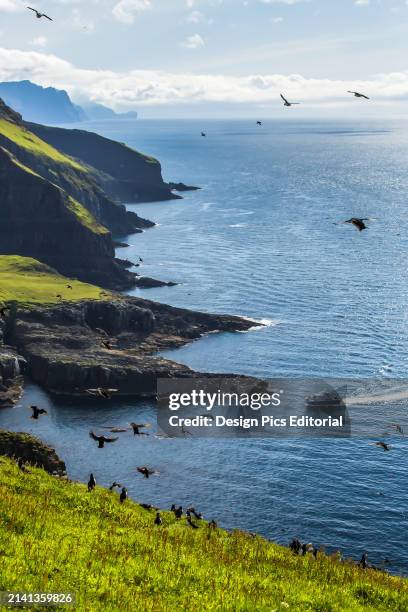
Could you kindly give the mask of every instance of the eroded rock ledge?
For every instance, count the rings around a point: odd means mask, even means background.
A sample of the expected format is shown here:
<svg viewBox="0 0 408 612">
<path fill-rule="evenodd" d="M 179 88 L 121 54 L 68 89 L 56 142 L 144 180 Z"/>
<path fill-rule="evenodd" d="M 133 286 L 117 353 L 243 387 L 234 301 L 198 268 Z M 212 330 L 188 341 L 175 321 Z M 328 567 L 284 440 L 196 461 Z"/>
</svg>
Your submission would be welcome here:
<svg viewBox="0 0 408 612">
<path fill-rule="evenodd" d="M 53 392 L 80 396 L 88 388 L 103 387 L 118 388 L 124 396 L 155 395 L 157 378 L 195 376 L 194 372 L 187 367 L 157 356 L 157 352 L 164 349 L 179 347 L 210 332 L 221 331 L 245 331 L 254 326 L 252 322 L 235 316 L 206 314 L 173 307 L 137 298 L 118 297 L 108 301 L 84 301 L 76 303 L 66 302 L 52 307 L 18 308 L 7 322 L 6 341 L 16 347 L 27 361 L 27 373 L 33 380 Z M 107 349 L 102 343 L 109 338 L 112 345 L 112 350 Z"/>
<path fill-rule="evenodd" d="M 0 455 L 8 456 L 12 458 L 21 459 L 26 463 L 42 468 L 51 474 L 55 474 L 61 476 L 66 474 L 66 467 L 64 462 L 59 458 L 54 449 L 46 445 L 37 438 L 28 434 L 11 432 L 0 429 Z"/>
</svg>

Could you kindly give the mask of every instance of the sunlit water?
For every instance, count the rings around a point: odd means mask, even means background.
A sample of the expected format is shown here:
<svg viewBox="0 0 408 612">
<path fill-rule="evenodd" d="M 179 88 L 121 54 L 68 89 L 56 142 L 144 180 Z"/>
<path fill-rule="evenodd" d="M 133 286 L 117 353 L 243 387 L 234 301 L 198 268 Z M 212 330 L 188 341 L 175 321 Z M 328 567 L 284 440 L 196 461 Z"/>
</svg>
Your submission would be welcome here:
<svg viewBox="0 0 408 612">
<path fill-rule="evenodd" d="M 126 238 L 131 248 L 118 250 L 118 255 L 136 261 L 140 255 L 144 261 L 140 271 L 145 275 L 178 282 L 178 287 L 139 291 L 133 293 L 178 306 L 247 316 L 271 322 L 267 328 L 249 333 L 213 335 L 165 355 L 203 371 L 244 373 L 272 377 L 408 378 L 408 127 L 384 123 L 266 122 L 261 129 L 251 122 L 178 122 L 141 121 L 93 124 L 89 127 L 160 158 L 165 179 L 200 185 L 203 190 L 186 194 L 182 201 L 129 206 L 158 224 L 153 230 Z M 99 451 L 87 435 L 90 430 L 137 420 L 155 422 L 155 407 L 149 403 L 54 402 L 36 387 L 28 387 L 22 407 L 0 412 L 1 427 L 35 432 L 54 446 L 65 460 L 71 477 L 86 480 L 91 470 L 103 486 L 119 479 L 135 499 L 163 506 L 192 503 L 208 517 L 217 519 L 223 526 L 249 529 L 286 544 L 293 536 L 358 558 L 367 549 L 371 561 L 400 573 L 408 573 L 407 524 L 407 468 L 408 446 L 405 438 L 389 438 L 394 450 L 386 454 L 365 440 L 197 440 L 185 439 L 171 440 L 122 434 L 119 442 Z M 370 217 L 369 230 L 360 234 L 351 226 L 335 224 L 352 216 Z M 50 416 L 33 423 L 25 406 L 33 401 L 49 407 Z M 150 465 L 161 472 L 147 481 L 135 473 L 136 465 Z M 200 138 L 202 128 L 208 137 Z"/>
</svg>

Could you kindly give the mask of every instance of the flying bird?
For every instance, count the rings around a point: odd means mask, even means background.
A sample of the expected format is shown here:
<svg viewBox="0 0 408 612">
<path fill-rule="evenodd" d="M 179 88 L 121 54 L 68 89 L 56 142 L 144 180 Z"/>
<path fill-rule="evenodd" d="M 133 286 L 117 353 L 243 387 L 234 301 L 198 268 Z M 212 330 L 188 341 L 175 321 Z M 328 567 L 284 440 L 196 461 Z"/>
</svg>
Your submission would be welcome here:
<svg viewBox="0 0 408 612">
<path fill-rule="evenodd" d="M 41 409 L 34 405 L 31 405 L 30 408 L 32 411 L 32 415 L 33 416 L 29 417 L 35 420 L 38 420 L 39 416 L 43 414 L 48 414 L 46 410 L 45 409 Z"/>
<path fill-rule="evenodd" d="M 139 467 L 138 466 L 137 471 L 141 474 L 147 479 L 152 475 L 156 474 L 157 472 L 148 468 L 144 466 L 145 467 Z"/>
<path fill-rule="evenodd" d="M 87 388 L 86 393 L 93 396 L 106 399 L 111 399 L 112 395 L 112 394 L 116 393 L 120 390 L 118 389 L 117 389 L 95 388 L 97 389 L 88 389 Z"/>
<path fill-rule="evenodd" d="M 364 222 L 370 220 L 366 218 L 352 218 L 344 222 L 346 224 L 351 224 L 359 230 L 360 232 L 368 228 Z"/>
<path fill-rule="evenodd" d="M 110 491 L 112 491 L 116 488 L 122 488 L 122 485 L 119 483 L 115 481 L 114 481 L 110 487 L 109 488 Z"/>
<path fill-rule="evenodd" d="M 301 103 L 295 102 L 289 102 L 281 93 L 280 96 L 282 98 L 285 107 L 290 107 L 294 105 L 298 105 Z"/>
<path fill-rule="evenodd" d="M 96 486 L 96 480 L 92 472 L 90 475 L 90 477 L 87 487 L 88 485 L 88 492 L 91 492 Z"/>
<path fill-rule="evenodd" d="M 95 433 L 91 431 L 89 434 L 90 438 L 98 442 L 98 448 L 104 448 L 105 443 L 112 443 L 117 441 L 118 439 L 117 437 L 113 438 L 112 437 L 98 436 L 94 434 Z"/>
<path fill-rule="evenodd" d="M 201 136 L 204 137 L 206 137 L 206 133 L 205 132 L 201 132 Z"/>
<path fill-rule="evenodd" d="M 262 126 L 262 121 L 257 120 L 259 121 L 256 122 L 258 126 Z"/>
<path fill-rule="evenodd" d="M 132 429 L 135 436 L 138 435 L 143 435 L 148 436 L 149 434 L 145 432 L 141 432 L 140 429 L 147 428 L 149 428 L 151 425 L 149 423 L 145 424 L 138 424 L 133 422 L 131 423 L 130 424 Z"/>
<path fill-rule="evenodd" d="M 391 446 L 386 443 L 382 441 L 380 441 L 373 444 L 374 445 L 378 447 L 381 448 L 386 452 L 391 450 Z"/>
<path fill-rule="evenodd" d="M 352 94 L 357 98 L 363 98 L 369 100 L 371 99 L 367 96 L 361 93 L 354 91 L 348 91 L 348 93 Z"/>
<path fill-rule="evenodd" d="M 394 423 L 392 423 L 391 426 L 394 427 L 399 434 L 404 435 L 404 431 L 400 424 Z"/>
<path fill-rule="evenodd" d="M 120 503 L 124 503 L 126 500 L 128 496 L 127 489 L 124 487 L 123 486 L 120 496 Z"/>
<path fill-rule="evenodd" d="M 54 20 L 44 13 L 39 12 L 37 9 L 30 7 L 28 7 L 26 8 L 34 12 L 35 12 L 37 18 L 40 19 L 44 17 L 45 18 L 51 21 L 53 21 Z"/>
</svg>

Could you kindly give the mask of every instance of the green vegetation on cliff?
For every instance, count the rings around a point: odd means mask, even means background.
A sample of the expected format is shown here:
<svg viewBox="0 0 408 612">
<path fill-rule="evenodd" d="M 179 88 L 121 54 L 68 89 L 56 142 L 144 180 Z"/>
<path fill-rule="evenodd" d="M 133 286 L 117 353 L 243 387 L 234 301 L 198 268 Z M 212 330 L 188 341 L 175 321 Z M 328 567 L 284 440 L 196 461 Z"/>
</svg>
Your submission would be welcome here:
<svg viewBox="0 0 408 612">
<path fill-rule="evenodd" d="M 77 170 L 86 172 L 86 168 L 73 159 L 57 150 L 24 127 L 13 122 L 0 118 L 0 134 L 17 145 L 36 155 L 49 158 L 53 161 L 70 166 Z"/>
<path fill-rule="evenodd" d="M 0 256 L 0 303 L 16 302 L 20 304 L 55 304 L 61 300 L 56 295 L 61 295 L 66 301 L 78 301 L 84 299 L 99 299 L 102 290 L 98 287 L 75 280 L 71 280 L 60 275 L 53 269 L 31 258 L 16 256 Z M 73 286 L 68 290 L 67 285 Z"/>
<path fill-rule="evenodd" d="M 2 563 L 0 573 L 0 591 L 76 592 L 78 610 L 189 610 L 193 611 L 226 610 L 266 611 L 281 610 L 348 611 L 379 610 L 406 611 L 408 607 L 408 581 L 371 570 L 361 570 L 352 564 L 324 556 L 295 557 L 289 550 L 262 539 L 238 532 L 212 531 L 203 522 L 196 531 L 187 525 L 185 519 L 177 522 L 173 514 L 163 513 L 164 526 L 154 526 L 154 512 L 149 512 L 130 500 L 121 506 L 117 495 L 99 487 L 89 494 L 85 486 L 51 477 L 41 470 L 30 468 L 31 474 L 22 473 L 11 461 L 4 459 L 0 465 L 0 546 Z"/>
</svg>

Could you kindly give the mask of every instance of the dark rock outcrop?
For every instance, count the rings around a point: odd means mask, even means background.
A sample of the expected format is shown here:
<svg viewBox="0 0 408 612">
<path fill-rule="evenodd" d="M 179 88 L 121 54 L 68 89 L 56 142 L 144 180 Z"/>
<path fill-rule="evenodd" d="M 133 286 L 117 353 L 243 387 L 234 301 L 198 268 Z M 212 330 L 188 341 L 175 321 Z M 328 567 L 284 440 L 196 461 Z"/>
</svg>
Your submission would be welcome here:
<svg viewBox="0 0 408 612">
<path fill-rule="evenodd" d="M 86 301 L 46 308 L 17 309 L 6 340 L 17 347 L 19 351 L 27 360 L 27 372 L 33 380 L 53 392 L 75 395 L 81 395 L 89 388 L 103 387 L 118 388 L 122 396 L 155 395 L 157 378 L 182 377 L 196 375 L 187 367 L 157 356 L 157 352 L 163 349 L 179 347 L 209 332 L 247 330 L 254 324 L 238 317 L 223 315 L 213 315 L 180 309 L 136 298 L 119 298 L 111 301 Z M 106 349 L 101 342 L 110 337 L 113 350 Z"/>
<path fill-rule="evenodd" d="M 192 191 L 196 191 L 201 189 L 200 187 L 192 186 L 187 185 L 181 182 L 177 183 L 173 182 L 169 182 L 168 185 L 170 189 L 175 191 L 182 192 Z"/>
<path fill-rule="evenodd" d="M 66 474 L 66 467 L 64 462 L 59 458 L 54 449 L 44 444 L 37 438 L 25 433 L 16 433 L 3 430 L 0 430 L 0 455 L 2 455 L 17 459 L 21 459 L 26 463 L 42 468 L 51 474 L 55 474 L 61 476 Z"/>
</svg>

